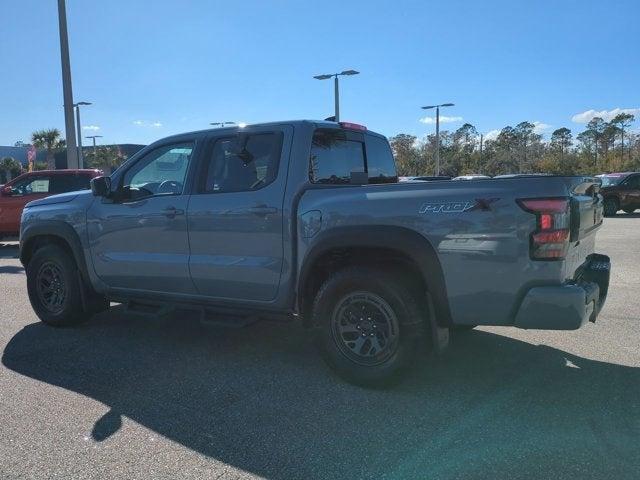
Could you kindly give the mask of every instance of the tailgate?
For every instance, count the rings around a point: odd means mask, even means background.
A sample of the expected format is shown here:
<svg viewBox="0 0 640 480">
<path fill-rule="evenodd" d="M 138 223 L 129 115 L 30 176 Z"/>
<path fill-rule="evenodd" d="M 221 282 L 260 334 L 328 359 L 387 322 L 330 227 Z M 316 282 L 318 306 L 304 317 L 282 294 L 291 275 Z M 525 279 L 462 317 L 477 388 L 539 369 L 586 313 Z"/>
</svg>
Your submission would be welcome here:
<svg viewBox="0 0 640 480">
<path fill-rule="evenodd" d="M 575 242 L 579 241 L 594 233 L 602 225 L 603 219 L 603 199 L 599 192 L 599 188 L 600 184 L 598 180 L 592 177 L 572 177 L 570 181 L 571 200 L 570 205 L 571 212 L 570 241 Z"/>
</svg>

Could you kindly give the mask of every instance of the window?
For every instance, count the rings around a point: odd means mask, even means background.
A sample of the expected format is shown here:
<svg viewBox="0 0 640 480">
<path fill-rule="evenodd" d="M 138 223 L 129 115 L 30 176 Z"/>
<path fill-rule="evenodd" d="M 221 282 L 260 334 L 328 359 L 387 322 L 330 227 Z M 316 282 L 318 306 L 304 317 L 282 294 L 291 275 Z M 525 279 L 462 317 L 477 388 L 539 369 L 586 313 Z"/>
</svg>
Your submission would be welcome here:
<svg viewBox="0 0 640 480">
<path fill-rule="evenodd" d="M 135 163 L 124 175 L 121 188 L 125 198 L 136 199 L 152 195 L 182 195 L 185 180 L 194 146 L 192 142 L 162 146 L 150 152 Z"/>
<path fill-rule="evenodd" d="M 397 182 L 397 174 L 395 162 L 388 142 L 383 138 L 371 135 L 366 135 L 366 154 L 369 183 L 393 183 Z"/>
<path fill-rule="evenodd" d="M 257 190 L 271 183 L 276 177 L 282 146 L 282 133 L 265 133 L 263 134 L 242 134 L 232 137 L 217 139 L 214 143 L 205 161 L 203 180 L 198 190 L 202 193 L 214 193 L 235 192 Z"/>
<path fill-rule="evenodd" d="M 51 193 L 62 193 L 80 190 L 85 190 L 90 188 L 90 177 L 85 175 L 56 175 L 51 177 L 51 184 L 50 189 Z"/>
<path fill-rule="evenodd" d="M 640 175 L 636 175 L 629 178 L 626 183 L 627 186 L 632 189 L 640 189 Z"/>
<path fill-rule="evenodd" d="M 347 139 L 347 134 L 343 130 L 331 129 L 317 129 L 313 136 L 310 160 L 310 178 L 313 183 L 349 184 L 351 181 L 351 173 L 365 172 L 365 167 L 363 143 L 355 140 Z"/>
<path fill-rule="evenodd" d="M 25 179 L 11 186 L 13 196 L 22 196 L 36 194 L 45 194 L 49 193 L 50 177 L 38 176 Z"/>
</svg>

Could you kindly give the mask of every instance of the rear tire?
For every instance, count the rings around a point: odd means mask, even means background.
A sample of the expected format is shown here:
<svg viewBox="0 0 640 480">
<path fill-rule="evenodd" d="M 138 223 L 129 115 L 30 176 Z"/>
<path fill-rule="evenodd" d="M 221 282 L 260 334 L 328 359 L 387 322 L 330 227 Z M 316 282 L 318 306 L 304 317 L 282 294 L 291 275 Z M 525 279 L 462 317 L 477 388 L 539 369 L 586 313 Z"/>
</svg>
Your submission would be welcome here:
<svg viewBox="0 0 640 480">
<path fill-rule="evenodd" d="M 87 320 L 92 314 L 84 312 L 80 290 L 80 284 L 75 261 L 71 255 L 57 245 L 48 245 L 37 250 L 27 266 L 27 288 L 30 301 L 35 312 L 42 322 L 52 326 L 59 327 L 77 325 Z"/>
<path fill-rule="evenodd" d="M 604 201 L 604 215 L 607 217 L 614 217 L 619 209 L 619 204 L 617 199 L 615 198 L 606 198 Z"/>
<path fill-rule="evenodd" d="M 316 344 L 325 360 L 332 369 L 349 382 L 368 387 L 383 387 L 399 381 L 414 357 L 419 338 L 424 329 L 426 314 L 416 297 L 397 277 L 377 269 L 362 267 L 350 267 L 334 274 L 323 284 L 316 296 L 313 306 L 313 322 Z"/>
</svg>

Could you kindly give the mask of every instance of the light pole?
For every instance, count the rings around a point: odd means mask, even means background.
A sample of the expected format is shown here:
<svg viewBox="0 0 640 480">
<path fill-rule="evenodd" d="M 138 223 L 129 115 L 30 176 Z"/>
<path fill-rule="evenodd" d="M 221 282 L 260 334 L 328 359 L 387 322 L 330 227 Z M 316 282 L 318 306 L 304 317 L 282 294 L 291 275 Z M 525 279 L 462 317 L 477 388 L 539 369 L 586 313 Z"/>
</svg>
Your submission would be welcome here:
<svg viewBox="0 0 640 480">
<path fill-rule="evenodd" d="M 439 111 L 440 107 L 450 107 L 455 105 L 452 103 L 445 103 L 445 104 L 425 106 L 421 108 L 426 110 L 436 108 L 436 147 L 435 160 L 436 166 L 435 175 L 438 176 L 440 175 L 440 151 L 439 128 Z"/>
<path fill-rule="evenodd" d="M 65 121 L 65 127 L 67 159 L 67 168 L 78 168 L 78 161 L 76 147 L 76 136 L 73 113 L 73 99 L 71 78 L 68 41 L 65 0 L 58 0 L 59 31 L 61 56 L 62 74 Z"/>
<path fill-rule="evenodd" d="M 338 76 L 345 76 L 356 75 L 360 73 L 360 72 L 353 70 L 345 70 L 339 73 L 326 74 L 319 75 L 312 77 L 319 80 L 325 80 L 334 77 L 334 95 L 335 109 L 334 122 L 340 122 L 339 107 L 339 83 Z"/>
<path fill-rule="evenodd" d="M 97 157 L 96 138 L 101 138 L 104 136 L 100 135 L 94 135 L 90 136 L 86 136 L 86 138 L 89 138 L 93 140 L 93 146 L 94 162 Z"/>
<path fill-rule="evenodd" d="M 210 125 L 215 126 L 219 126 L 220 128 L 224 128 L 226 124 L 227 125 L 234 125 L 237 123 L 232 121 L 231 121 L 228 121 L 224 122 L 218 122 L 210 123 Z"/>
<path fill-rule="evenodd" d="M 84 166 L 84 162 L 82 148 L 81 131 L 80 110 L 80 106 L 85 106 L 92 105 L 92 102 L 79 102 L 72 105 L 76 108 L 76 125 L 77 129 L 78 149 L 78 168 L 82 169 Z"/>
</svg>

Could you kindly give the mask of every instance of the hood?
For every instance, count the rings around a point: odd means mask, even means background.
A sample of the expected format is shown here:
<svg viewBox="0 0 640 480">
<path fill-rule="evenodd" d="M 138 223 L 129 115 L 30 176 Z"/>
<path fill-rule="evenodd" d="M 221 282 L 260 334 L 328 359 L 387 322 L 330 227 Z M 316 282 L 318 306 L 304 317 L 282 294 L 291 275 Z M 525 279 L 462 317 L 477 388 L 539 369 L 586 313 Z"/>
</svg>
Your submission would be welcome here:
<svg viewBox="0 0 640 480">
<path fill-rule="evenodd" d="M 55 204 L 64 203 L 70 202 L 81 196 L 84 197 L 88 195 L 92 195 L 92 192 L 89 190 L 82 190 L 84 191 L 79 191 L 63 193 L 50 196 L 27 203 L 26 208 Z"/>
</svg>

